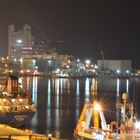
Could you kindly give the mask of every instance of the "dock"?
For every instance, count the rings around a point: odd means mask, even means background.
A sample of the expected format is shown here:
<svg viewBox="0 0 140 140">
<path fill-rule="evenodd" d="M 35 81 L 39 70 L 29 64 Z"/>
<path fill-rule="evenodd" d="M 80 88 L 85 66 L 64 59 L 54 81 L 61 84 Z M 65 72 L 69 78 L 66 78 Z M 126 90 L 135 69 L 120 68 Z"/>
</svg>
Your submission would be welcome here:
<svg viewBox="0 0 140 140">
<path fill-rule="evenodd" d="M 54 136 L 47 134 L 49 135 L 46 135 L 35 133 L 31 130 L 27 129 L 23 130 L 11 127 L 7 125 L 0 124 L 0 140 L 63 140 L 58 137 L 52 137 Z M 65 140 L 67 139 L 62 139 Z"/>
</svg>

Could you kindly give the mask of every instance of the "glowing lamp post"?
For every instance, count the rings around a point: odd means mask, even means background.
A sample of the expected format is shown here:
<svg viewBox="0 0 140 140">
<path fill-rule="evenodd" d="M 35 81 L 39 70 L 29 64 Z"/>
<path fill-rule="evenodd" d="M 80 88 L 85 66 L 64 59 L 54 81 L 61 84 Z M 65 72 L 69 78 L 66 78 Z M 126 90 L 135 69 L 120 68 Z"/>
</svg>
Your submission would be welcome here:
<svg viewBox="0 0 140 140">
<path fill-rule="evenodd" d="M 90 60 L 86 60 L 85 63 L 86 64 L 90 65 L 89 64 L 91 63 Z"/>
<path fill-rule="evenodd" d="M 119 73 L 120 75 L 120 70 L 119 69 L 116 71 L 118 75 Z"/>
</svg>

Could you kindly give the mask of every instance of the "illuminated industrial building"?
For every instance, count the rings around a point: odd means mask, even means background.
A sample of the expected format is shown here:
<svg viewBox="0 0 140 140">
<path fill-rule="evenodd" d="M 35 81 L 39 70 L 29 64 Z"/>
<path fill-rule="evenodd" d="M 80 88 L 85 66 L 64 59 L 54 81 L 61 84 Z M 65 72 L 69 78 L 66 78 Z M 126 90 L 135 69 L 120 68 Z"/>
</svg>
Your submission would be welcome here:
<svg viewBox="0 0 140 140">
<path fill-rule="evenodd" d="M 132 70 L 132 64 L 131 60 L 97 60 L 97 63 L 99 71 L 104 71 L 106 73 L 122 74 L 124 75 L 125 74 L 129 74 Z"/>
<path fill-rule="evenodd" d="M 22 30 L 15 31 L 15 27 L 14 25 L 10 25 L 8 28 L 8 54 L 9 58 L 13 58 L 14 60 L 14 58 L 18 59 L 22 57 L 28 57 L 29 54 L 31 54 L 33 46 L 33 38 L 31 32 L 31 26 L 30 26 L 26 24 L 24 25 Z"/>
</svg>

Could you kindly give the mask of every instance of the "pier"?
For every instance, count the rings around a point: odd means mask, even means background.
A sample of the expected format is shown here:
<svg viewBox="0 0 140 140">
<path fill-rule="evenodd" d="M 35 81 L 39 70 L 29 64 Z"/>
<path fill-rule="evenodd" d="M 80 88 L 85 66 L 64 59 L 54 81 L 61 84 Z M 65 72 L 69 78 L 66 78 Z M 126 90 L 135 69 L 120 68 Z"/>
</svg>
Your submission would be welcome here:
<svg viewBox="0 0 140 140">
<path fill-rule="evenodd" d="M 31 130 L 27 129 L 23 130 L 11 127 L 7 125 L 4 125 L 0 124 L 0 139 L 5 140 L 22 140 L 20 139 L 25 140 L 68 140 L 66 139 L 60 139 L 59 136 L 56 135 L 54 138 L 51 134 L 46 135 L 35 133 Z"/>
</svg>

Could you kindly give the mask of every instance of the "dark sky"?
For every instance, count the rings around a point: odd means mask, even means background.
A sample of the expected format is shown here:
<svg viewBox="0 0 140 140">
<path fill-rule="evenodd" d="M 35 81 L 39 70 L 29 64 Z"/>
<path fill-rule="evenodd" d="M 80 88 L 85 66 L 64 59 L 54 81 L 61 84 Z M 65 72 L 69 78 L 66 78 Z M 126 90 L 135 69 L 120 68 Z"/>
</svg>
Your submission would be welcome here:
<svg viewBox="0 0 140 140">
<path fill-rule="evenodd" d="M 49 38 L 55 41 L 62 40 L 65 42 L 55 46 L 57 50 L 83 58 L 92 58 L 92 60 L 101 59 L 100 50 L 101 45 L 103 50 L 105 59 L 129 59 L 133 60 L 133 65 L 138 68 L 140 68 L 140 17 L 140 2 L 133 0 L 134 1 L 108 0 L 0 0 L 0 55 L 7 55 L 7 29 L 9 24 L 15 24 L 17 28 L 21 29 L 24 23 L 31 24 L 32 28 L 33 35 L 37 37 L 40 36 L 45 38 Z"/>
</svg>

